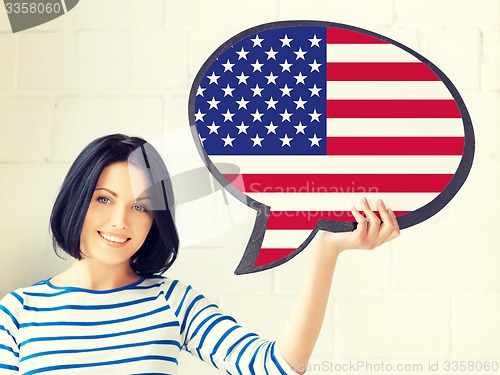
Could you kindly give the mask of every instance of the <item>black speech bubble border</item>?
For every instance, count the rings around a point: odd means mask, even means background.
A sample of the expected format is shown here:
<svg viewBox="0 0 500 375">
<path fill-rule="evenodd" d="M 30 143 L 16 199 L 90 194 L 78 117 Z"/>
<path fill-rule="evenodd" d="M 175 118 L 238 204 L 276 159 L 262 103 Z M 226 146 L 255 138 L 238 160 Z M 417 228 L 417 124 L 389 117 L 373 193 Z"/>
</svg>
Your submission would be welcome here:
<svg viewBox="0 0 500 375">
<path fill-rule="evenodd" d="M 240 41 L 259 32 L 279 28 L 308 26 L 331 27 L 358 32 L 387 42 L 398 47 L 417 58 L 436 74 L 445 85 L 455 101 L 459 109 L 463 123 L 464 133 L 464 148 L 461 160 L 456 172 L 448 184 L 437 197 L 423 206 L 409 213 L 396 218 L 401 230 L 418 224 L 430 218 L 443 209 L 459 191 L 469 174 L 473 163 L 475 147 L 475 140 L 471 117 L 462 98 L 457 89 L 448 77 L 435 65 L 426 58 L 408 47 L 390 38 L 368 30 L 346 24 L 324 21 L 295 20 L 291 21 L 280 21 L 262 24 L 245 30 L 230 38 L 216 49 L 201 67 L 193 82 L 189 97 L 188 111 L 189 121 L 194 141 L 202 159 L 209 171 L 224 188 L 238 200 L 257 211 L 254 227 L 244 253 L 236 269 L 234 274 L 244 274 L 257 272 L 273 268 L 287 262 L 305 249 L 320 229 L 333 232 L 342 232 L 353 231 L 357 223 L 319 219 L 314 228 L 306 239 L 293 251 L 284 257 L 265 265 L 257 266 L 255 264 L 261 250 L 270 211 L 270 207 L 249 197 L 228 182 L 211 161 L 200 140 L 196 125 L 194 109 L 198 88 L 209 67 L 217 60 L 218 56 Z"/>
</svg>

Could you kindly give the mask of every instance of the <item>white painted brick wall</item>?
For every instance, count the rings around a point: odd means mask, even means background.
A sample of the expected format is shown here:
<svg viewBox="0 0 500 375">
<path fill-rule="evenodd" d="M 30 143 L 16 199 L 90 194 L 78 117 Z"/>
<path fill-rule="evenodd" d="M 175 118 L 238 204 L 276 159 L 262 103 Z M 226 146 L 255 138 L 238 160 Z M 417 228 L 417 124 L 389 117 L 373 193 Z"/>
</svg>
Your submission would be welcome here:
<svg viewBox="0 0 500 375">
<path fill-rule="evenodd" d="M 426 222 L 404 231 L 400 239 L 372 253 L 359 251 L 345 252 L 339 259 L 324 327 L 311 362 L 361 360 L 393 362 L 492 359 L 500 361 L 500 328 L 497 317 L 500 311 L 500 247 L 495 235 L 500 228 L 498 221 L 500 176 L 500 0 L 417 0 L 313 0 L 197 1 L 129 0 L 84 0 L 67 15 L 25 32 L 12 35 L 4 8 L 0 5 L 0 124 L 2 145 L 0 149 L 0 235 L 4 243 L 0 250 L 0 294 L 57 273 L 68 265 L 53 254 L 47 230 L 51 205 L 70 162 L 86 143 L 101 135 L 113 132 L 137 134 L 153 140 L 165 134 L 177 138 L 176 130 L 188 128 L 187 103 L 191 83 L 200 67 L 215 49 L 239 31 L 267 22 L 294 19 L 312 19 L 350 24 L 382 34 L 407 45 L 437 65 L 454 82 L 469 109 L 474 124 L 477 144 L 475 164 L 465 185 L 448 207 Z M 170 274 L 189 283 L 220 304 L 248 328 L 276 338 L 299 289 L 311 254 L 307 250 L 279 269 L 245 276 L 232 275 L 252 227 L 253 212 L 232 198 L 229 208 L 215 199 L 206 203 L 215 210 L 207 219 L 200 215 L 188 221 L 193 227 L 209 221 L 216 234 L 197 233 L 196 245 L 185 247 Z M 169 142 L 161 142 L 177 174 L 200 159 L 193 148 L 185 148 L 177 154 Z M 188 356 L 183 356 L 180 374 L 216 374 L 214 370 Z M 338 372 L 317 370 L 311 374 L 333 374 Z M 420 374 L 436 373 L 425 369 Z"/>
</svg>

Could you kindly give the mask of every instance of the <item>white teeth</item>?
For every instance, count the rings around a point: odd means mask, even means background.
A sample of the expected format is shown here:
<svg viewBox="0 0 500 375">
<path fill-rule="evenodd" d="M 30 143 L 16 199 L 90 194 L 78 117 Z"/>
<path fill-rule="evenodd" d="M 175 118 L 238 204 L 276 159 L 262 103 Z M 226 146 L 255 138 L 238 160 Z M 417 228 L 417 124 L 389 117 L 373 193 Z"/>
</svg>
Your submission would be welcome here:
<svg viewBox="0 0 500 375">
<path fill-rule="evenodd" d="M 121 243 L 123 243 L 127 241 L 127 239 L 122 238 L 111 235 L 101 232 L 99 232 L 101 236 L 107 240 L 114 242 Z"/>
</svg>

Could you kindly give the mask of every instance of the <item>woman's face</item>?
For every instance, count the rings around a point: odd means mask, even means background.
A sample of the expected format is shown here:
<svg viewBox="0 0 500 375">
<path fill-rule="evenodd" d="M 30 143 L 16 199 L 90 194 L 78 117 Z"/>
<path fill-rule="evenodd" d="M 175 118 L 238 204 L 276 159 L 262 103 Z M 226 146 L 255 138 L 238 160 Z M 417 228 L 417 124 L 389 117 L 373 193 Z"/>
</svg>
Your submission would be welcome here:
<svg viewBox="0 0 500 375">
<path fill-rule="evenodd" d="M 80 240 L 80 248 L 83 259 L 87 259 L 111 266 L 117 266 L 130 267 L 130 259 L 142 245 L 152 225 L 153 219 L 151 208 L 152 204 L 148 189 L 149 185 L 148 180 L 144 173 L 139 167 L 123 162 L 119 162 L 107 166 L 102 172 L 98 180 L 85 217 Z"/>
</svg>

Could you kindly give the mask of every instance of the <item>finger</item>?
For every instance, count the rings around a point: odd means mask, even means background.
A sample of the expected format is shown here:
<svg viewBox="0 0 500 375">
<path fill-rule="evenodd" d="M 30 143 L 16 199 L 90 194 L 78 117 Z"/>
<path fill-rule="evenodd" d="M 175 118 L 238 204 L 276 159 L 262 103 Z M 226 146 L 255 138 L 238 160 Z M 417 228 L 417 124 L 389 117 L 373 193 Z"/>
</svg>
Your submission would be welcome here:
<svg viewBox="0 0 500 375">
<path fill-rule="evenodd" d="M 367 228 L 367 219 L 353 206 L 352 205 L 351 212 L 355 219 L 358 224 L 356 230 L 363 234 L 366 234 Z"/>
<path fill-rule="evenodd" d="M 382 221 L 378 235 L 378 244 L 381 244 L 387 241 L 392 234 L 394 229 L 394 216 L 390 214 L 385 205 L 383 201 L 379 199 L 377 202 L 377 207 L 381 217 Z"/>
<path fill-rule="evenodd" d="M 388 212 L 391 218 L 393 226 L 393 229 L 390 235 L 386 240 L 387 241 L 389 241 L 399 236 L 400 232 L 399 224 L 397 220 L 397 218 L 393 211 L 390 209 L 388 209 Z"/>
<path fill-rule="evenodd" d="M 371 238 L 375 240 L 378 235 L 380 224 L 380 220 L 370 207 L 368 202 L 366 198 L 363 198 L 361 203 L 365 214 L 368 219 L 369 223 L 368 228 L 368 234 Z"/>
</svg>

